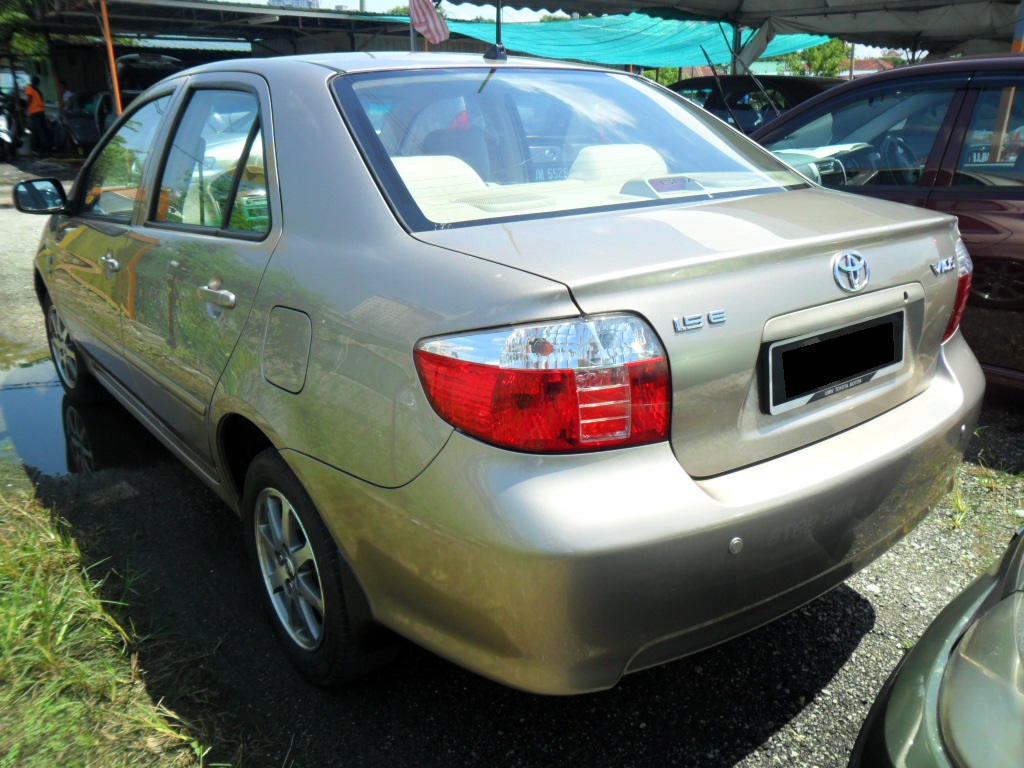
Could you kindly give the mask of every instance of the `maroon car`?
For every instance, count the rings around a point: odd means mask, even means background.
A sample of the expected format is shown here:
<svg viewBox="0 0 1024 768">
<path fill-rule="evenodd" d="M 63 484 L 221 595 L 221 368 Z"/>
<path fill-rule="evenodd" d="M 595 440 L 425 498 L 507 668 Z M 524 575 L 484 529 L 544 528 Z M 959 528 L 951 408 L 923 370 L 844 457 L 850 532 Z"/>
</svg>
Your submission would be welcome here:
<svg viewBox="0 0 1024 768">
<path fill-rule="evenodd" d="M 750 136 L 824 186 L 957 214 L 960 229 L 974 262 L 972 294 L 961 328 L 993 383 L 1024 385 L 1024 55 L 1000 55 L 920 64 L 881 73 L 841 85 L 805 102 Z"/>
</svg>

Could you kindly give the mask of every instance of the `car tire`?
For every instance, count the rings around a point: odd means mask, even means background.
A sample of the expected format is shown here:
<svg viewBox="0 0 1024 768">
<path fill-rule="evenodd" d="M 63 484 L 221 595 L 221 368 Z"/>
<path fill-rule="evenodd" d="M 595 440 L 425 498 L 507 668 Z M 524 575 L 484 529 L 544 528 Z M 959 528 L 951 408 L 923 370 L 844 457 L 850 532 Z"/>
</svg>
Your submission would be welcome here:
<svg viewBox="0 0 1024 768">
<path fill-rule="evenodd" d="M 74 341 L 51 299 L 47 297 L 43 303 L 43 308 L 48 346 L 60 381 L 67 397 L 75 403 L 84 404 L 96 403 L 108 399 L 109 395 L 88 369 L 83 355 Z"/>
<path fill-rule="evenodd" d="M 248 554 L 260 595 L 275 631 L 288 657 L 304 676 L 319 686 L 329 687 L 348 682 L 374 670 L 391 658 L 392 643 L 366 648 L 360 641 L 346 596 L 355 586 L 354 579 L 308 494 L 277 451 L 271 448 L 260 453 L 251 463 L 246 476 L 243 503 L 243 520 Z"/>
<path fill-rule="evenodd" d="M 970 302 L 975 306 L 980 306 L 1011 311 L 1024 309 L 1024 260 L 979 257 L 975 259 Z"/>
</svg>

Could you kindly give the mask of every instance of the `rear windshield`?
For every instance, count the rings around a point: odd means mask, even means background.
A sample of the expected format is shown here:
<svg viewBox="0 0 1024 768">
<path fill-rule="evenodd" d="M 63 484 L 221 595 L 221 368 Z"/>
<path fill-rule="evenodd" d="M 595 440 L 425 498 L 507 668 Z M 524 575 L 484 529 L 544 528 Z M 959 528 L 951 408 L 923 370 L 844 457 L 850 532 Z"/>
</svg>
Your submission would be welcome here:
<svg viewBox="0 0 1024 768">
<path fill-rule="evenodd" d="M 806 185 L 806 181 L 752 143 L 678 97 L 634 76 L 592 71 L 482 68 L 476 69 L 424 70 L 347 75 L 335 79 L 335 92 L 369 164 L 395 208 L 413 231 L 489 222 L 501 219 L 547 216 L 613 207 L 677 204 L 682 201 L 780 191 Z"/>
</svg>

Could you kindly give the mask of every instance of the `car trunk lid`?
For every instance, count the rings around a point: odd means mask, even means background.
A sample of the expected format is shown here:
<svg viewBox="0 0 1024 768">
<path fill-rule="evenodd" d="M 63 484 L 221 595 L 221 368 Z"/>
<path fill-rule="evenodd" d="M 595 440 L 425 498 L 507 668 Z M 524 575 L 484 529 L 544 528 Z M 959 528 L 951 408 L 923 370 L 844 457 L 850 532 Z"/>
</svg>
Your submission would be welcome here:
<svg viewBox="0 0 1024 768">
<path fill-rule="evenodd" d="M 424 240 L 565 283 L 583 314 L 628 311 L 644 316 L 661 338 L 670 360 L 673 392 L 672 447 L 683 468 L 693 476 L 711 476 L 761 461 L 825 438 L 893 408 L 926 388 L 935 371 L 940 342 L 956 290 L 956 274 L 938 273 L 931 266 L 952 255 L 956 236 L 953 218 L 880 201 L 814 189 L 689 205 L 511 222 L 417 234 Z M 853 294 L 839 284 L 850 275 L 834 267 L 839 255 L 853 252 L 868 263 L 868 284 Z M 776 403 L 792 376 L 792 390 L 811 387 L 808 393 Z M 874 350 L 888 332 L 898 340 L 892 352 Z M 838 371 L 842 379 L 830 385 L 830 377 Z M 770 369 L 775 371 L 775 387 L 769 386 Z"/>
</svg>

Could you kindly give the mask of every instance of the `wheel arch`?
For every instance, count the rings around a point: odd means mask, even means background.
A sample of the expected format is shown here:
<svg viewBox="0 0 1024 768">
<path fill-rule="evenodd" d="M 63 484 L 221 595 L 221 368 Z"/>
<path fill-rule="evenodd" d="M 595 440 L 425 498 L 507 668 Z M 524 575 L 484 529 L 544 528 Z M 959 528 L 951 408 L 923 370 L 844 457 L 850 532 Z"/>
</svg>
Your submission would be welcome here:
<svg viewBox="0 0 1024 768">
<path fill-rule="evenodd" d="M 241 414 L 233 413 L 226 416 L 221 420 L 218 432 L 218 446 L 225 473 L 225 482 L 230 486 L 230 495 L 237 500 L 235 506 L 237 512 L 241 512 L 242 501 L 244 492 L 246 474 L 251 463 L 264 449 L 276 447 L 268 435 L 255 423 Z"/>
<path fill-rule="evenodd" d="M 41 308 L 43 305 L 45 300 L 49 295 L 49 290 L 41 273 L 38 269 L 34 269 L 34 287 L 37 298 Z"/>
<path fill-rule="evenodd" d="M 314 500 L 310 498 L 338 552 L 338 566 L 341 572 L 341 586 L 348 609 L 348 621 L 357 647 L 370 657 L 366 658 L 367 671 L 382 665 L 393 655 L 394 634 L 375 621 L 370 602 L 361 581 L 352 565 L 348 554 L 331 531 Z M 219 450 L 225 474 L 224 479 L 235 500 L 235 511 L 244 517 L 245 482 L 249 467 L 258 456 L 268 449 L 281 450 L 266 432 L 250 419 L 240 413 L 231 413 L 221 419 L 218 432 Z M 308 495 L 309 491 L 299 473 L 291 470 Z"/>
</svg>

